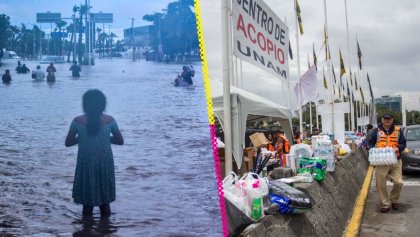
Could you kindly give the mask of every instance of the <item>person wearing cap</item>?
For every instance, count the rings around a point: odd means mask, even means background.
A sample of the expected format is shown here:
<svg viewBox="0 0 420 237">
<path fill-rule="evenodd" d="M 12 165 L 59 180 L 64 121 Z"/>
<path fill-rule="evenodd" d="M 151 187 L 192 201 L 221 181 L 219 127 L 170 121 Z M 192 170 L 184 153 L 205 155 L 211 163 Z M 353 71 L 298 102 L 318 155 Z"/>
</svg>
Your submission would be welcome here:
<svg viewBox="0 0 420 237">
<path fill-rule="evenodd" d="M 375 167 L 376 185 L 379 196 L 382 213 L 387 213 L 391 206 L 394 211 L 400 207 L 398 202 L 403 183 L 402 176 L 402 162 L 400 158 L 400 154 L 406 147 L 406 140 L 402 132 L 400 134 L 400 129 L 394 125 L 394 119 L 392 114 L 387 113 L 382 116 L 382 123 L 372 131 L 368 144 L 369 148 L 374 148 L 372 147 L 381 148 L 390 147 L 395 150 L 398 161 L 397 165 L 384 165 Z M 393 183 L 393 187 L 390 194 L 390 200 L 388 197 L 388 193 L 386 185 L 387 177 L 391 179 Z"/>
</svg>

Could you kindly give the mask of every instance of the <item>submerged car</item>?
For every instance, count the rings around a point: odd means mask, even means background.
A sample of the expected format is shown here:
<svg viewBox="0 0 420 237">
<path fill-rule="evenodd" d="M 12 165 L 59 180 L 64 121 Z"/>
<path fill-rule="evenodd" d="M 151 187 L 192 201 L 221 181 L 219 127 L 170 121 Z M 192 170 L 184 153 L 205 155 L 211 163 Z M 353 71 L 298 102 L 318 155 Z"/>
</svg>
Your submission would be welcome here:
<svg viewBox="0 0 420 237">
<path fill-rule="evenodd" d="M 60 64 L 65 63 L 65 61 L 63 57 L 61 56 L 47 56 L 39 63 L 42 64 L 49 64 L 51 63 L 56 64 Z"/>
<path fill-rule="evenodd" d="M 401 156 L 403 167 L 402 166 L 403 171 L 407 172 L 408 171 L 420 171 L 420 125 L 413 125 L 402 128 L 402 132 L 406 138 L 407 142 L 407 146 L 405 150 L 402 152 Z"/>
</svg>

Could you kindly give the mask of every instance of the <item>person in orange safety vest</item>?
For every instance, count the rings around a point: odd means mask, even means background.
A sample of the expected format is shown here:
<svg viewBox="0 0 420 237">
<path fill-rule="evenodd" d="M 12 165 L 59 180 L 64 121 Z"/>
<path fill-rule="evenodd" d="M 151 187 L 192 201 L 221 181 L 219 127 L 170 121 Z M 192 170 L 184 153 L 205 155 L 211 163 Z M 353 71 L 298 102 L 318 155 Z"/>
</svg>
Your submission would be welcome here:
<svg viewBox="0 0 420 237">
<path fill-rule="evenodd" d="M 382 148 L 389 147 L 395 150 L 398 161 L 397 165 L 384 165 L 375 167 L 376 183 L 377 189 L 379 196 L 382 213 L 387 213 L 391 206 L 394 211 L 399 208 L 398 200 L 401 192 L 403 183 L 402 176 L 402 162 L 400 158 L 400 154 L 406 147 L 406 140 L 402 132 L 401 133 L 399 128 L 394 125 L 394 119 L 392 114 L 387 113 L 382 116 L 382 124 L 379 124 L 372 132 L 368 144 L 369 148 Z M 390 200 L 388 197 L 388 193 L 386 184 L 388 176 L 393 181 L 393 187 L 390 194 Z"/>
</svg>

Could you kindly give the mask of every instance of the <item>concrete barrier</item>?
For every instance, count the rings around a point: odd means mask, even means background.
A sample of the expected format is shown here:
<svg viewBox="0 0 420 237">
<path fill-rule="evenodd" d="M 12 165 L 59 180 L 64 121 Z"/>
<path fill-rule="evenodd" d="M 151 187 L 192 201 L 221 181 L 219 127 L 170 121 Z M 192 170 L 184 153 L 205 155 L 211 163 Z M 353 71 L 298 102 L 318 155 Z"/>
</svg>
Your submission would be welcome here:
<svg viewBox="0 0 420 237">
<path fill-rule="evenodd" d="M 248 226 L 241 234 L 241 236 L 248 237 L 293 236 L 328 236 L 337 237 L 342 236 L 353 210 L 356 199 L 363 184 L 369 165 L 367 158 L 366 153 L 361 150 L 357 150 L 337 162 L 335 171 L 328 174 L 322 183 L 298 184 L 294 186 L 301 190 L 311 196 L 313 204 L 313 208 L 310 212 L 299 215 L 286 215 L 282 214 L 270 215 L 265 216 L 260 222 Z"/>
</svg>

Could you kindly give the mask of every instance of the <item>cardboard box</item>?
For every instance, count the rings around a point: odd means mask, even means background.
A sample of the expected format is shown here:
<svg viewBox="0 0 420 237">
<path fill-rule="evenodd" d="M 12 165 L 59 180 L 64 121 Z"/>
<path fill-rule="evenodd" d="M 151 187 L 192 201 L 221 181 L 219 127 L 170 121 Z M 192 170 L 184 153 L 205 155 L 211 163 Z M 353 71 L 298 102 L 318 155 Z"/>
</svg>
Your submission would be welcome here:
<svg viewBox="0 0 420 237">
<path fill-rule="evenodd" d="M 268 144 L 268 140 L 267 139 L 263 133 L 257 133 L 259 132 L 252 134 L 250 137 L 251 141 L 254 146 L 255 147 L 259 147 L 266 146 Z"/>
<path fill-rule="evenodd" d="M 244 148 L 243 152 L 242 169 L 242 174 L 246 172 L 251 171 L 253 170 L 254 160 L 255 160 L 253 156 L 253 148 Z M 225 177 L 225 152 L 224 148 L 219 148 L 220 165 L 222 176 L 223 177 Z M 232 167 L 233 171 L 237 174 L 239 174 L 239 170 L 236 164 L 235 160 L 233 160 L 232 163 Z"/>
</svg>

